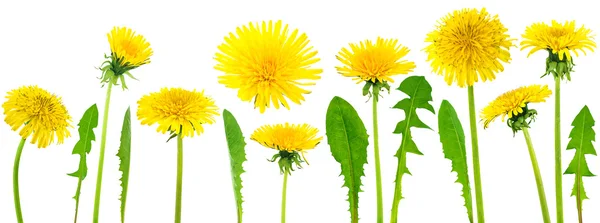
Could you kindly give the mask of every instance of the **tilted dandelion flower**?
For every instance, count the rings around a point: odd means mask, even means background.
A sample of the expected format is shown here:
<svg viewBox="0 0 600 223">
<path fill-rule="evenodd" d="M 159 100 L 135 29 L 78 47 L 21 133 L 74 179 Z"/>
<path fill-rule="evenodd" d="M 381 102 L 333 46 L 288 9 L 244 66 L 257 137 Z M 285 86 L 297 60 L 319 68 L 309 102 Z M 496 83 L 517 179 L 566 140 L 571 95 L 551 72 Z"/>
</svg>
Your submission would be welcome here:
<svg viewBox="0 0 600 223">
<path fill-rule="evenodd" d="M 218 109 L 215 104 L 214 100 L 204 95 L 204 91 L 200 92 L 196 91 L 191 91 L 180 88 L 162 88 L 159 92 L 151 93 L 142 97 L 138 102 L 138 106 L 137 115 L 142 125 L 152 125 L 158 123 L 157 131 L 164 134 L 168 132 L 186 137 L 192 137 L 196 134 L 199 135 L 204 132 L 203 124 L 213 124 L 215 121 L 214 116 L 218 115 Z"/>
<path fill-rule="evenodd" d="M 553 73 L 555 77 L 566 75 L 570 81 L 570 73 L 573 67 L 573 53 L 577 56 L 581 53 L 586 54 L 586 49 L 593 52 L 596 45 L 591 30 L 583 27 L 576 28 L 575 21 L 569 21 L 562 23 L 552 20 L 551 26 L 545 23 L 535 23 L 527 27 L 524 34 L 521 36 L 525 39 L 519 44 L 522 46 L 521 50 L 531 48 L 528 54 L 528 56 L 540 50 L 547 50 L 549 54 L 547 60 L 546 75 Z"/>
<path fill-rule="evenodd" d="M 312 47 L 308 47 L 309 41 L 305 33 L 300 34 L 297 29 L 292 31 L 280 21 L 274 23 L 271 21 L 263 23 L 252 23 L 237 28 L 235 33 L 231 33 L 225 37 L 225 42 L 219 46 L 215 58 L 218 63 L 214 68 L 226 74 L 219 76 L 219 82 L 229 88 L 238 89 L 238 97 L 243 101 L 254 101 L 255 108 L 259 107 L 261 114 L 272 105 L 277 109 L 281 106 L 289 109 L 288 99 L 298 105 L 305 100 L 303 94 L 311 93 L 302 86 L 314 85 L 316 80 L 320 79 L 319 75 L 323 70 L 310 67 L 321 59 L 316 57 L 317 53 Z"/>
<path fill-rule="evenodd" d="M 32 135 L 31 144 L 37 144 L 38 148 L 45 148 L 55 141 L 55 136 L 58 144 L 62 144 L 65 138 L 70 137 L 69 127 L 72 127 L 71 123 L 71 117 L 63 103 L 61 98 L 37 86 L 24 86 L 8 92 L 7 100 L 2 106 L 4 110 L 5 118 L 5 122 L 9 125 L 14 132 L 19 130 L 19 134 L 24 140 Z"/>
<path fill-rule="evenodd" d="M 111 53 L 107 61 L 103 63 L 102 70 L 103 72 L 102 83 L 111 81 L 115 85 L 120 78 L 124 89 L 127 89 L 123 75 L 127 75 L 130 77 L 136 79 L 128 72 L 142 65 L 150 63 L 150 57 L 154 54 L 149 42 L 147 42 L 144 36 L 135 33 L 132 29 L 125 27 L 114 27 L 107 35 L 108 41 L 110 45 Z"/>
<path fill-rule="evenodd" d="M 508 63 L 510 59 L 509 47 L 513 46 L 512 41 L 507 33 L 507 28 L 505 28 L 496 15 L 491 16 L 484 7 L 481 11 L 474 9 L 467 9 L 457 10 L 449 14 L 440 21 L 436 29 L 428 34 L 425 42 L 431 43 L 424 49 L 428 56 L 427 61 L 431 61 L 431 66 L 434 72 L 443 76 L 448 85 L 455 83 L 460 87 L 471 86 L 480 79 L 484 81 L 496 79 L 495 73 L 505 70 L 501 62 Z"/>
<path fill-rule="evenodd" d="M 367 40 L 356 43 L 349 44 L 349 48 L 343 48 L 335 57 L 345 65 L 336 67 L 339 74 L 347 77 L 351 77 L 359 83 L 365 81 L 367 85 L 374 84 L 381 84 L 389 86 L 387 82 L 394 82 L 392 77 L 399 74 L 407 74 L 412 71 L 416 67 L 414 62 L 403 60 L 403 57 L 407 55 L 410 50 L 406 47 L 399 44 L 397 39 L 386 39 L 378 37 L 376 41 Z"/>
<path fill-rule="evenodd" d="M 545 102 L 548 97 L 552 94 L 552 92 L 547 85 L 531 85 L 522 87 L 506 92 L 498 97 L 482 110 L 481 117 L 484 122 L 484 128 L 487 128 L 492 121 L 498 117 L 502 116 L 502 121 L 504 121 L 505 117 L 512 118 L 524 114 L 529 110 L 527 106 L 530 103 L 534 103 Z"/>
</svg>

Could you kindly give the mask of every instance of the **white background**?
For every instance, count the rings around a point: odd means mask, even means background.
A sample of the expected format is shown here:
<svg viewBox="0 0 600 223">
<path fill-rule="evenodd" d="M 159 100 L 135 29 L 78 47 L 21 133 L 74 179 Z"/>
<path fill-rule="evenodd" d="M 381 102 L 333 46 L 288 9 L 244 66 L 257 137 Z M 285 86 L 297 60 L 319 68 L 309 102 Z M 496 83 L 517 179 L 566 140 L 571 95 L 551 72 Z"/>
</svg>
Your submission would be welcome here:
<svg viewBox="0 0 600 223">
<path fill-rule="evenodd" d="M 155 52 L 151 63 L 131 72 L 141 81 L 128 80 L 129 90 L 124 92 L 114 87 L 110 113 L 101 207 L 101 223 L 119 222 L 119 179 L 117 151 L 123 115 L 129 105 L 135 115 L 138 98 L 164 86 L 203 89 L 216 100 L 218 106 L 229 110 L 237 117 L 246 138 L 260 125 L 285 122 L 313 124 L 325 133 L 325 112 L 332 96 L 341 96 L 355 106 L 372 135 L 371 106 L 361 94 L 361 86 L 335 72 L 334 66 L 341 64 L 334 58 L 338 51 L 349 43 L 378 37 L 397 38 L 412 50 L 406 57 L 418 65 L 413 75 L 424 75 L 433 87 L 434 108 L 438 109 L 442 99 L 449 99 L 456 108 L 464 127 L 468 132 L 467 90 L 446 85 L 442 77 L 432 74 L 424 52 L 426 34 L 432 30 L 437 20 L 454 10 L 466 7 L 485 7 L 500 18 L 513 38 L 519 39 L 528 24 L 540 21 L 575 19 L 598 33 L 600 26 L 597 10 L 585 1 L 388 1 L 227 1 L 150 3 L 145 1 L 102 1 L 87 3 L 76 1 L 2 2 L 0 8 L 0 58 L 1 68 L 0 93 L 25 85 L 36 84 L 61 96 L 73 117 L 74 127 L 83 113 L 92 104 L 97 102 L 100 112 L 104 107 L 105 88 L 100 88 L 98 67 L 109 50 L 106 34 L 116 25 L 130 27 L 147 38 Z M 291 110 L 268 110 L 264 115 L 236 97 L 237 92 L 217 83 L 219 72 L 213 69 L 216 49 L 226 35 L 240 25 L 270 19 L 280 19 L 307 34 L 322 60 L 316 66 L 325 70 L 302 106 L 292 105 Z M 531 165 L 522 134 L 513 135 L 504 123 L 496 122 L 486 131 L 479 125 L 480 153 L 486 220 L 491 223 L 517 222 L 528 223 L 542 222 L 537 193 Z M 234 222 L 236 218 L 222 117 L 218 117 L 216 125 L 206 126 L 205 134 L 184 141 L 183 222 Z M 454 183 L 456 174 L 450 172 L 450 161 L 444 159 L 437 132 L 428 130 L 414 130 L 415 141 L 425 156 L 408 156 L 408 166 L 414 175 L 403 178 L 404 198 L 400 205 L 400 221 L 409 223 L 467 222 L 460 185 Z M 132 156 L 126 222 L 173 222 L 176 164 L 176 142 L 165 143 L 167 136 L 156 132 L 155 127 L 141 126 L 133 115 Z M 77 169 L 79 157 L 70 153 L 78 137 L 76 127 L 65 144 L 40 150 L 28 143 L 22 155 L 20 178 L 24 219 L 30 223 L 61 223 L 72 222 L 77 179 L 65 175 Z M 294 173 L 289 180 L 288 199 L 288 222 L 349 222 L 349 214 L 339 164 L 334 162 L 325 138 L 321 144 L 307 155 L 311 165 Z M 265 161 L 276 152 L 247 139 L 243 195 L 245 222 L 262 223 L 278 222 L 282 179 L 276 164 Z M 600 110 L 597 67 L 600 54 L 577 57 L 573 82 L 563 85 L 563 148 L 567 145 L 571 121 L 586 103 L 600 121 Z M 512 61 L 495 81 L 476 85 L 476 105 L 479 110 L 501 93 L 519 86 L 537 83 L 554 85 L 551 78 L 539 78 L 544 71 L 545 51 L 526 58 L 527 53 L 514 46 L 511 50 Z M 385 220 L 389 221 L 396 165 L 395 154 L 401 135 L 391 134 L 396 124 L 404 116 L 402 111 L 390 108 L 405 95 L 394 90 L 380 102 L 380 131 L 385 213 Z M 531 131 L 545 185 L 551 216 L 555 222 L 554 190 L 553 97 L 548 103 L 530 105 L 541 113 Z M 19 136 L 3 123 L 0 128 L 0 223 L 15 223 L 12 191 L 12 167 Z M 375 222 L 376 212 L 374 162 L 370 145 L 359 209 L 361 222 Z M 91 222 L 99 146 L 96 141 L 88 158 L 89 174 L 83 185 L 79 222 Z M 583 179 L 590 199 L 584 202 L 585 222 L 600 222 L 600 177 Z M 576 222 L 575 198 L 569 197 L 574 176 L 564 176 L 565 222 Z M 437 131 L 437 117 L 421 110 L 419 116 Z M 600 175 L 600 158 L 587 156 L 591 171 Z M 565 169 L 573 155 L 573 151 L 563 152 Z M 397 76 L 391 85 L 395 89 L 406 76 Z M 471 157 L 469 135 L 466 131 L 469 161 Z M 95 134 L 100 138 L 100 126 Z"/>
</svg>

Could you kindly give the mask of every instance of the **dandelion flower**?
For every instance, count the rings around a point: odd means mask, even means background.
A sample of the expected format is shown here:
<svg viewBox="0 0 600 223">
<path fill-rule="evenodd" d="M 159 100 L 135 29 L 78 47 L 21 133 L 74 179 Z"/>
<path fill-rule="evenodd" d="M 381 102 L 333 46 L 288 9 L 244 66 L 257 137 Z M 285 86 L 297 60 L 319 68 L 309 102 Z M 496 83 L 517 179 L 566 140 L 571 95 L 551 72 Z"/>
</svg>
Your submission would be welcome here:
<svg viewBox="0 0 600 223">
<path fill-rule="evenodd" d="M 301 152 L 312 149 L 319 144 L 323 137 L 317 137 L 318 129 L 307 124 L 294 124 L 284 123 L 286 124 L 266 125 L 255 130 L 251 137 L 251 139 L 266 147 L 281 151 L 294 152 Z"/>
<path fill-rule="evenodd" d="M 507 28 L 505 28 L 496 15 L 491 16 L 484 7 L 481 11 L 474 9 L 467 9 L 457 10 L 449 14 L 440 21 L 436 29 L 428 34 L 426 40 L 429 44 L 424 50 L 428 55 L 427 61 L 431 61 L 431 66 L 434 72 L 443 76 L 448 85 L 455 83 L 460 87 L 471 86 L 480 79 L 484 81 L 495 79 L 495 74 L 504 70 L 504 68 L 501 62 L 508 63 L 510 59 L 509 47 L 513 46 L 512 41 L 507 33 Z"/>
<path fill-rule="evenodd" d="M 335 67 L 340 75 L 351 77 L 359 83 L 363 81 L 374 83 L 394 82 L 392 76 L 400 74 L 407 74 L 412 71 L 416 67 L 414 62 L 410 62 L 402 59 L 410 52 L 408 48 L 399 44 L 397 39 L 385 39 L 378 37 L 375 43 L 369 40 L 349 44 L 349 48 L 343 48 L 336 57 L 344 66 Z"/>
<path fill-rule="evenodd" d="M 235 33 L 231 33 L 225 37 L 225 42 L 219 46 L 215 58 L 218 63 L 214 68 L 226 74 L 219 76 L 219 82 L 229 88 L 238 89 L 238 97 L 243 101 L 254 101 L 254 106 L 259 108 L 261 113 L 272 105 L 277 109 L 281 106 L 289 109 L 288 99 L 299 105 L 304 99 L 303 94 L 311 93 L 302 86 L 314 85 L 316 80 L 320 79 L 319 75 L 323 70 L 310 67 L 321 59 L 316 57 L 317 53 L 312 47 L 308 47 L 309 41 L 307 35 L 296 30 L 290 31 L 287 25 L 283 25 L 281 21 L 274 22 L 270 21 L 259 23 L 250 23 L 246 26 L 238 27 Z"/>
<path fill-rule="evenodd" d="M 164 134 L 168 131 L 185 137 L 193 137 L 195 132 L 198 135 L 204 132 L 202 124 L 213 124 L 215 121 L 214 116 L 218 114 L 217 107 L 212 99 L 204 95 L 204 91 L 200 92 L 187 90 L 179 88 L 162 88 L 159 92 L 151 93 L 142 97 L 138 102 L 138 108 L 137 115 L 142 125 L 151 125 L 158 123 L 157 131 Z"/>
<path fill-rule="evenodd" d="M 487 128 L 492 121 L 501 115 L 503 122 L 505 117 L 512 118 L 526 113 L 528 109 L 527 107 L 528 103 L 534 103 L 545 102 L 546 100 L 552 93 L 547 85 L 532 85 L 518 88 L 505 93 L 496 98 L 494 101 L 490 102 L 488 106 L 483 109 L 481 113 L 481 117 L 484 122 L 484 128 Z"/>
<path fill-rule="evenodd" d="M 124 89 L 127 89 L 124 79 L 124 74 L 134 79 L 136 79 L 128 72 L 142 65 L 150 63 L 150 57 L 154 54 L 149 42 L 147 42 L 144 36 L 135 33 L 132 29 L 125 27 L 114 27 L 107 36 L 111 51 L 110 57 L 106 57 L 110 59 L 103 63 L 101 70 L 103 71 L 102 81 L 103 83 L 111 81 L 115 85 L 120 78 Z"/>
<path fill-rule="evenodd" d="M 71 117 L 62 102 L 61 98 L 43 89 L 36 86 L 24 86 L 10 91 L 8 91 L 7 100 L 2 106 L 4 110 L 5 118 L 5 122 L 10 125 L 13 131 L 20 130 L 19 134 L 24 140 L 32 134 L 31 143 L 37 144 L 38 148 L 45 148 L 53 142 L 57 138 L 58 144 L 62 144 L 65 138 L 70 137 L 70 133 L 68 129 L 71 125 Z"/>
</svg>

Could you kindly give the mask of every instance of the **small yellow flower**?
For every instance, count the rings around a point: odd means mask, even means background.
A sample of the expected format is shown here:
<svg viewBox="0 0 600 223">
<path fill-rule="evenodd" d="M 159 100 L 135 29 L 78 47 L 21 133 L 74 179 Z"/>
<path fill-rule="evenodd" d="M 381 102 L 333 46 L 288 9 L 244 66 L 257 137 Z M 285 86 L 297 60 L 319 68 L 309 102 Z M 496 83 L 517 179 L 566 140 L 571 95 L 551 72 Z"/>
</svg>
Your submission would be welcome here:
<svg viewBox="0 0 600 223">
<path fill-rule="evenodd" d="M 255 130 L 251 137 L 251 139 L 266 147 L 281 151 L 294 152 L 303 152 L 312 149 L 319 144 L 323 137 L 317 137 L 318 129 L 307 124 L 294 124 L 284 123 L 286 124 L 265 125 Z"/>
<path fill-rule="evenodd" d="M 53 142 L 56 135 L 57 140 L 57 144 L 62 144 L 65 138 L 70 137 L 69 127 L 72 127 L 70 123 L 71 117 L 62 102 L 61 98 L 44 90 L 36 86 L 25 86 L 9 91 L 6 96 L 7 100 L 2 106 L 4 110 L 5 118 L 5 122 L 10 125 L 13 131 L 20 129 L 19 134 L 24 139 L 32 135 L 31 144 L 37 143 L 38 148 L 45 148 Z"/>
<path fill-rule="evenodd" d="M 179 88 L 162 88 L 159 92 L 151 93 L 142 97 L 138 102 L 138 106 L 137 115 L 142 125 L 151 125 L 158 123 L 157 131 L 164 134 L 168 131 L 179 134 L 183 137 L 193 137 L 195 132 L 198 135 L 204 132 L 202 124 L 213 124 L 215 121 L 214 116 L 219 115 L 217 107 L 212 99 L 204 95 L 204 91 L 200 92 L 187 90 Z"/>
<path fill-rule="evenodd" d="M 316 58 L 317 52 L 312 47 L 308 47 L 309 41 L 305 33 L 299 34 L 298 30 L 289 31 L 288 25 L 283 26 L 282 21 L 263 23 L 250 23 L 246 26 L 238 27 L 235 33 L 231 33 L 225 38 L 225 42 L 218 47 L 219 51 L 215 54 L 215 59 L 218 63 L 214 68 L 226 74 L 219 76 L 219 82 L 229 88 L 238 89 L 238 97 L 243 101 L 254 101 L 255 108 L 259 107 L 261 114 L 272 105 L 277 109 L 281 105 L 289 110 L 288 99 L 297 104 L 305 100 L 303 95 L 311 92 L 301 87 L 315 84 L 314 80 L 320 79 L 319 75 L 323 70 L 310 67 L 321 59 Z"/>
<path fill-rule="evenodd" d="M 449 14 L 440 21 L 436 29 L 428 34 L 425 41 L 431 43 L 424 49 L 428 56 L 427 61 L 431 61 L 431 66 L 434 72 L 440 75 L 444 75 L 445 81 L 450 85 L 455 82 L 459 87 L 472 86 L 481 79 L 482 81 L 493 80 L 496 78 L 495 74 L 504 70 L 504 68 L 501 62 L 508 63 L 510 59 L 509 47 L 513 46 L 512 41 L 507 33 L 507 28 L 505 28 L 496 15 L 491 16 L 484 7 L 481 11 L 474 9 L 467 9 L 457 10 Z"/>
<path fill-rule="evenodd" d="M 388 81 L 394 83 L 392 76 L 400 74 L 407 74 L 415 68 L 415 63 L 401 59 L 408 54 L 409 50 L 408 48 L 399 44 L 397 39 L 385 39 L 378 37 L 374 44 L 371 40 L 362 41 L 358 43 L 349 43 L 349 49 L 343 47 L 336 57 L 344 66 L 335 67 L 340 75 L 351 77 L 359 83 L 365 81 L 375 83 L 382 83 Z"/>
<path fill-rule="evenodd" d="M 505 93 L 498 97 L 482 110 L 481 117 L 484 122 L 484 128 L 487 128 L 490 123 L 495 119 L 500 116 L 502 117 L 502 121 L 504 121 L 505 117 L 512 118 L 521 114 L 527 109 L 527 103 L 534 103 L 545 102 L 548 97 L 552 94 L 547 85 L 531 85 L 518 88 Z"/>
<path fill-rule="evenodd" d="M 568 61 L 571 61 L 571 52 L 578 56 L 578 51 L 586 54 L 586 49 L 593 52 L 596 45 L 593 39 L 592 31 L 582 26 L 579 28 L 575 28 L 575 21 L 569 21 L 562 23 L 553 20 L 551 25 L 544 23 L 535 23 L 527 27 L 524 34 L 521 36 L 525 39 L 519 44 L 522 46 L 521 50 L 528 48 L 532 48 L 529 53 L 528 56 L 540 50 L 548 50 L 553 54 L 558 55 L 559 60 L 563 60 L 565 56 Z"/>
<path fill-rule="evenodd" d="M 132 29 L 125 27 L 114 27 L 107 35 L 108 41 L 110 45 L 111 51 L 121 67 L 130 67 L 134 68 L 151 62 L 149 57 L 153 55 L 153 51 L 150 45 L 142 35 L 137 35 Z"/>
</svg>

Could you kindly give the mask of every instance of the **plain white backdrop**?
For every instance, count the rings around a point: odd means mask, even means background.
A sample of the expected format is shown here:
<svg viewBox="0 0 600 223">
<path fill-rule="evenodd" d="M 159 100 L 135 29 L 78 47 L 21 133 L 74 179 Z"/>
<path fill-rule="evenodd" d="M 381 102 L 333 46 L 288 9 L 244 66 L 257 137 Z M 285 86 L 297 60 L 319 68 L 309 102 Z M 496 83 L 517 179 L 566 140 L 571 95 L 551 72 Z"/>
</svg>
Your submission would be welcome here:
<svg viewBox="0 0 600 223">
<path fill-rule="evenodd" d="M 433 87 L 434 106 L 437 110 L 443 98 L 450 100 L 457 110 L 466 132 L 469 164 L 472 168 L 468 128 L 467 90 L 444 84 L 443 77 L 432 74 L 423 51 L 425 37 L 441 17 L 454 10 L 466 7 L 487 8 L 490 13 L 497 14 L 518 45 L 526 26 L 534 22 L 573 19 L 599 33 L 600 21 L 597 10 L 586 1 L 432 1 L 209 1 L 156 3 L 145 1 L 36 1 L 1 2 L 0 7 L 0 92 L 4 93 L 19 86 L 36 84 L 62 97 L 76 125 L 84 111 L 95 102 L 102 112 L 106 88 L 100 88 L 98 67 L 109 50 L 106 34 L 115 26 L 128 26 L 147 38 L 155 52 L 150 64 L 131 71 L 140 81 L 128 80 L 128 92 L 115 87 L 112 95 L 104 172 L 100 222 L 119 223 L 119 179 L 117 151 L 123 115 L 129 105 L 132 110 L 133 133 L 131 166 L 126 222 L 173 222 L 176 164 L 176 141 L 165 143 L 168 136 L 157 133 L 154 127 L 141 126 L 135 115 L 139 97 L 164 87 L 182 87 L 188 89 L 205 89 L 221 109 L 226 108 L 236 116 L 246 138 L 247 161 L 244 165 L 244 221 L 255 223 L 278 223 L 282 179 L 276 163 L 266 162 L 275 152 L 247 139 L 254 129 L 264 124 L 290 122 L 311 124 L 319 128 L 324 136 L 326 108 L 332 96 L 341 96 L 355 106 L 372 136 L 371 106 L 361 94 L 361 86 L 335 72 L 337 52 L 349 43 L 378 37 L 397 38 L 412 51 L 405 57 L 418 65 L 413 75 L 424 75 Z M 224 36 L 247 22 L 279 19 L 307 34 L 322 60 L 317 65 L 325 70 L 302 105 L 292 105 L 290 110 L 268 110 L 264 115 L 236 97 L 237 92 L 217 83 L 219 72 L 215 70 L 213 57 Z M 490 223 L 534 223 L 542 221 L 533 172 L 522 134 L 513 135 L 503 122 L 496 122 L 486 131 L 479 125 L 480 153 L 486 220 Z M 414 130 L 414 138 L 424 156 L 408 155 L 408 166 L 414 175 L 403 178 L 404 198 L 400 205 L 400 221 L 410 223 L 468 223 L 459 184 L 454 183 L 456 174 L 451 172 L 450 160 L 444 159 L 437 131 L 437 116 L 420 111 L 421 119 L 436 130 Z M 206 134 L 184 140 L 183 222 L 235 223 L 236 216 L 222 116 L 215 125 L 205 126 Z M 24 150 L 20 169 L 21 199 L 25 221 L 29 223 L 64 223 L 73 221 L 75 188 L 78 179 L 65 175 L 76 170 L 79 157 L 70 153 L 78 137 L 74 127 L 73 136 L 62 145 L 54 145 L 40 150 L 28 143 Z M 307 155 L 311 165 L 293 173 L 288 182 L 288 222 L 340 223 L 349 221 L 348 205 L 339 166 L 332 157 L 326 139 Z M 478 83 L 475 88 L 477 110 L 481 109 L 501 93 L 522 85 L 547 84 L 554 89 L 552 78 L 538 78 L 544 73 L 546 53 L 540 52 L 528 58 L 527 53 L 514 46 L 511 50 L 512 61 L 494 82 Z M 600 53 L 575 58 L 576 67 L 572 82 L 563 84 L 563 147 L 567 145 L 571 121 L 584 105 L 588 105 L 596 119 L 600 121 L 600 108 L 597 69 Z M 391 133 L 396 124 L 404 115 L 402 111 L 389 108 L 406 96 L 396 90 L 380 101 L 380 131 L 385 217 L 389 221 L 396 165 L 395 153 L 402 137 Z M 542 174 L 552 218 L 555 222 L 554 188 L 553 103 L 552 97 L 548 102 L 530 105 L 540 113 L 531 131 Z M 15 223 L 12 189 L 12 167 L 19 136 L 4 123 L 0 124 L 0 223 Z M 376 222 L 375 181 L 371 141 L 360 200 L 360 222 Z M 99 146 L 96 141 L 88 158 L 89 174 L 83 184 L 79 222 L 91 222 Z M 584 178 L 589 200 L 584 201 L 585 222 L 600 222 L 600 177 Z M 570 196 L 574 176 L 568 174 L 564 179 L 565 220 L 569 223 L 577 221 L 575 198 Z M 587 156 L 591 171 L 600 175 L 600 157 Z M 567 166 L 575 152 L 563 151 L 563 168 Z M 391 86 L 396 89 L 405 76 L 397 76 Z M 100 126 L 95 134 L 100 137 Z"/>
</svg>

